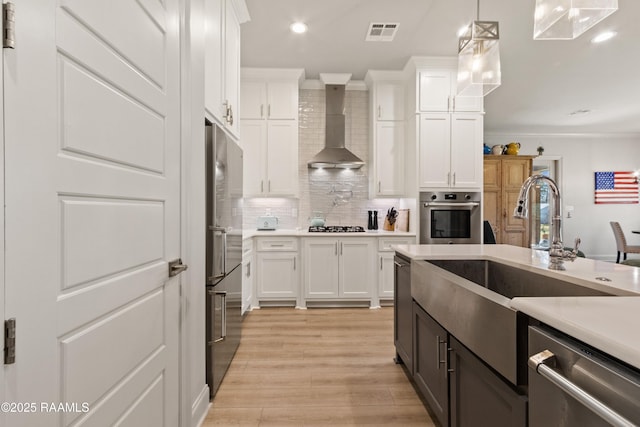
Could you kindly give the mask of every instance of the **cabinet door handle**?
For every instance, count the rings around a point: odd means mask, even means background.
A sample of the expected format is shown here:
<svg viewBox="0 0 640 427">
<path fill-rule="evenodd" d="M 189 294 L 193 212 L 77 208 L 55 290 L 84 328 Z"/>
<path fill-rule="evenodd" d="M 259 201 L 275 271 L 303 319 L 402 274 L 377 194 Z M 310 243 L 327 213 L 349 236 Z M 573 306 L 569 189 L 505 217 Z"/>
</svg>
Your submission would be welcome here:
<svg viewBox="0 0 640 427">
<path fill-rule="evenodd" d="M 443 362 L 440 357 L 440 349 L 442 341 L 440 339 L 439 335 L 436 335 L 436 351 L 437 355 L 436 359 L 437 361 L 437 369 L 440 370 L 440 365 L 445 362 Z"/>
<path fill-rule="evenodd" d="M 383 259 L 381 255 L 380 257 L 380 270 L 384 269 L 383 268 Z"/>
<path fill-rule="evenodd" d="M 381 117 L 381 107 L 379 104 L 378 109 L 378 119 L 382 118 Z"/>
<path fill-rule="evenodd" d="M 342 257 L 343 253 L 343 244 L 341 241 L 340 246 L 340 254 Z"/>
<path fill-rule="evenodd" d="M 265 192 L 264 191 L 264 182 L 265 181 L 261 180 L 261 193 Z"/>
<path fill-rule="evenodd" d="M 456 182 L 456 174 L 454 171 L 453 176 L 453 185 L 455 188 Z"/>
<path fill-rule="evenodd" d="M 293 269 L 295 272 L 296 268 L 296 258 L 298 258 L 294 256 L 293 261 Z"/>
<path fill-rule="evenodd" d="M 247 272 L 246 276 L 249 277 L 251 276 L 251 263 L 250 261 L 247 265 Z"/>
<path fill-rule="evenodd" d="M 264 105 L 262 103 L 260 106 L 260 116 L 262 119 L 263 115 L 263 109 Z"/>
<path fill-rule="evenodd" d="M 452 110 L 455 111 L 456 107 L 456 97 L 454 97 L 456 96 L 452 97 L 452 104 L 453 102 Z"/>
<path fill-rule="evenodd" d="M 379 181 L 378 184 L 378 191 L 380 194 L 381 190 L 381 181 Z"/>
<path fill-rule="evenodd" d="M 449 171 L 447 174 L 447 186 L 450 186 L 450 182 L 451 174 Z"/>
<path fill-rule="evenodd" d="M 338 255 L 338 242 L 336 242 L 335 245 L 335 249 L 334 254 L 337 255 Z"/>
<path fill-rule="evenodd" d="M 267 111 L 267 117 L 270 118 L 271 114 L 271 108 L 270 104 L 268 104 Z"/>
<path fill-rule="evenodd" d="M 450 111 L 451 98 L 450 95 L 447 99 L 447 111 Z"/>
</svg>

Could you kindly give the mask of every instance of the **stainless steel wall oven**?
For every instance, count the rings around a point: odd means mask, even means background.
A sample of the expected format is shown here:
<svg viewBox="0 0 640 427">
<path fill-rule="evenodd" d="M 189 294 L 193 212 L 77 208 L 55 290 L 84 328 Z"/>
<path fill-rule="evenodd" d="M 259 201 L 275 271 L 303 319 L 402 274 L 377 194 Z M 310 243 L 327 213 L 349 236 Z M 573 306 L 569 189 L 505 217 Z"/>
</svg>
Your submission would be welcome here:
<svg viewBox="0 0 640 427">
<path fill-rule="evenodd" d="M 470 244 L 481 243 L 481 229 L 482 225 L 481 214 L 481 192 L 421 192 L 420 197 L 420 244 Z"/>
</svg>

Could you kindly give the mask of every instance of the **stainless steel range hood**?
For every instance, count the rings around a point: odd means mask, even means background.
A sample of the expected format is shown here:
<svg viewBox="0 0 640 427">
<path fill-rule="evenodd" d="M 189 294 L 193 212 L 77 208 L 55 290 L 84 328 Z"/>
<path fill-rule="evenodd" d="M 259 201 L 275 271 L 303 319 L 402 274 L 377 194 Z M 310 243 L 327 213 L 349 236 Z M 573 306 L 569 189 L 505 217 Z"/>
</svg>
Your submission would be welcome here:
<svg viewBox="0 0 640 427">
<path fill-rule="evenodd" d="M 313 168 L 343 168 L 358 169 L 364 165 L 364 162 L 357 156 L 345 148 L 345 117 L 344 112 L 345 84 L 325 84 L 326 96 L 326 127 L 325 148 L 313 157 L 308 163 L 308 167 Z"/>
</svg>

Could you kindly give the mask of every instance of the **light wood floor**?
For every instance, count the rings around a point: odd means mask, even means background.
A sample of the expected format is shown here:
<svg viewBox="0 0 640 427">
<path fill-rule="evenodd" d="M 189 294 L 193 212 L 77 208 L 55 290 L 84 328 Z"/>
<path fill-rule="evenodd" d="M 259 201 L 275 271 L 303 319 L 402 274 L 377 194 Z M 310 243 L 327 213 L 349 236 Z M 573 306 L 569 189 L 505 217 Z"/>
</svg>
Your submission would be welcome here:
<svg viewBox="0 0 640 427">
<path fill-rule="evenodd" d="M 215 398 L 203 426 L 223 425 L 262 426 L 346 426 L 355 425 L 430 426 L 434 425 L 418 396 L 400 366 L 394 363 L 393 326 L 393 308 L 387 307 L 381 309 L 349 308 L 295 310 L 291 308 L 264 308 L 252 311 L 244 320 L 242 342 Z"/>
</svg>

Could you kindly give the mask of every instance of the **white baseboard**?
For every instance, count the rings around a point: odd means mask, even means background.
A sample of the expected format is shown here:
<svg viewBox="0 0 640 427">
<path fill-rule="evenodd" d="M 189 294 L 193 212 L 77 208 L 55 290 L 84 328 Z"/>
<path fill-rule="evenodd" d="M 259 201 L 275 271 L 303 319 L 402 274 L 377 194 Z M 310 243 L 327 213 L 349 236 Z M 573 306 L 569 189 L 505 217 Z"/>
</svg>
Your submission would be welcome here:
<svg viewBox="0 0 640 427">
<path fill-rule="evenodd" d="M 203 388 L 194 402 L 192 406 L 191 426 L 196 427 L 200 427 L 203 423 L 205 419 L 209 409 L 210 405 L 210 401 L 209 397 L 210 393 L 209 388 L 206 383 Z"/>
</svg>

